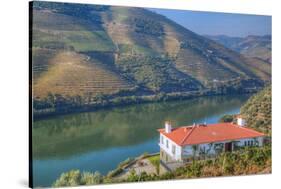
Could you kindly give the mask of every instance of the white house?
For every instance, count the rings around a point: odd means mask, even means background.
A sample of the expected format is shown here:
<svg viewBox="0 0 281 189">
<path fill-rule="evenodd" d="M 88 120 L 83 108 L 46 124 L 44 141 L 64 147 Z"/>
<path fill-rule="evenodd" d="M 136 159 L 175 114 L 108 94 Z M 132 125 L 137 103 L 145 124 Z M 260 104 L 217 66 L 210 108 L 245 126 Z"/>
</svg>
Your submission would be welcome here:
<svg viewBox="0 0 281 189">
<path fill-rule="evenodd" d="M 237 117 L 237 124 L 230 123 L 203 124 L 173 128 L 170 122 L 165 122 L 165 128 L 158 130 L 160 134 L 159 147 L 160 145 L 160 159 L 164 162 L 184 161 L 188 161 L 194 158 L 208 157 L 217 155 L 218 153 L 228 151 L 232 151 L 240 147 L 247 146 L 262 146 L 265 135 L 252 129 L 245 127 L 245 121 L 241 117 Z"/>
</svg>

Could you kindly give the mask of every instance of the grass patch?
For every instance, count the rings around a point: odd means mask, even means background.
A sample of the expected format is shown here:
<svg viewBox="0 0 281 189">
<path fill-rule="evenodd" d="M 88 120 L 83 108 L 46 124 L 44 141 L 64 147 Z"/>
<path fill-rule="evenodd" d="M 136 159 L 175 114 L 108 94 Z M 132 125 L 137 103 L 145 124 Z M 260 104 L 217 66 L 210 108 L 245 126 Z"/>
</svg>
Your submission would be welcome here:
<svg viewBox="0 0 281 189">
<path fill-rule="evenodd" d="M 160 155 L 156 155 L 154 156 L 148 157 L 148 159 L 151 163 L 154 167 L 155 165 L 156 171 L 157 169 L 157 174 L 159 174 L 159 170 L 160 160 Z"/>
<path fill-rule="evenodd" d="M 80 52 L 91 51 L 110 51 L 114 50 L 114 46 L 111 40 L 108 36 L 104 31 L 96 31 L 92 32 L 86 31 L 66 31 L 65 34 L 67 38 L 66 42 L 69 46 L 73 46 L 75 50 Z"/>
<path fill-rule="evenodd" d="M 71 49 L 71 48 L 79 52 L 96 51 L 113 51 L 115 47 L 113 43 L 106 33 L 107 32 L 101 31 L 103 30 L 97 31 L 91 31 L 83 30 L 83 29 L 79 31 L 57 31 L 53 32 L 51 31 L 47 32 L 36 30 L 34 30 L 34 37 L 33 46 L 36 47 L 46 48 L 59 49 L 66 48 Z"/>
</svg>

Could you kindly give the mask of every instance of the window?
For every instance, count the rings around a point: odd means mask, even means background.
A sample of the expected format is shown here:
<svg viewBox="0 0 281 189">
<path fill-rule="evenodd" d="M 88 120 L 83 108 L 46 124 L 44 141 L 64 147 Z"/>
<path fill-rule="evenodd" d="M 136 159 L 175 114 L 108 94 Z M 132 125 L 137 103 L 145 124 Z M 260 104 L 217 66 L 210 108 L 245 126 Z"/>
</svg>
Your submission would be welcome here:
<svg viewBox="0 0 281 189">
<path fill-rule="evenodd" d="M 253 141 L 250 141 L 251 145 L 252 147 L 253 145 Z"/>
<path fill-rule="evenodd" d="M 247 145 L 250 146 L 250 142 L 249 140 Z"/>
<path fill-rule="evenodd" d="M 169 148 L 169 142 L 170 141 L 166 140 L 166 148 Z"/>
<path fill-rule="evenodd" d="M 176 146 L 174 145 L 172 145 L 172 154 L 175 154 Z"/>
<path fill-rule="evenodd" d="M 247 141 L 244 141 L 244 146 L 247 146 Z"/>
<path fill-rule="evenodd" d="M 161 138 L 160 136 L 161 140 L 161 144 L 164 144 L 164 138 L 161 134 Z"/>
</svg>

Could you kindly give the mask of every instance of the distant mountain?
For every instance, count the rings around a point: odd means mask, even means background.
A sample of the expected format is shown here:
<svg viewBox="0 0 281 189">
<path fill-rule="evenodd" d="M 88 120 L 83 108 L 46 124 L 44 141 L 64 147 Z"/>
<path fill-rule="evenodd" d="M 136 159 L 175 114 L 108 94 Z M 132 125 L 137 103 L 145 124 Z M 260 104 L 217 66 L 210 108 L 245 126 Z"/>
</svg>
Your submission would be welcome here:
<svg viewBox="0 0 281 189">
<path fill-rule="evenodd" d="M 272 39 L 271 35 L 257 36 L 251 35 L 243 38 L 241 37 L 231 37 L 224 35 L 219 35 L 213 36 L 207 35 L 204 37 L 206 37 L 215 41 L 229 48 L 246 56 L 258 59 L 268 63 L 272 63 L 271 57 L 272 51 L 272 47 L 271 42 L 272 44 Z"/>
<path fill-rule="evenodd" d="M 259 60 L 245 57 L 213 41 L 194 33 L 163 16 L 141 8 L 137 8 L 75 4 L 43 2 L 34 1 L 33 6 L 32 53 L 33 85 L 33 94 L 36 108 L 41 109 L 55 107 L 54 102 L 61 103 L 60 99 L 65 98 L 74 103 L 103 103 L 104 96 L 112 97 L 152 95 L 193 91 L 210 90 L 220 87 L 253 88 L 261 86 L 266 82 L 270 82 L 271 76 L 271 66 Z"/>
</svg>

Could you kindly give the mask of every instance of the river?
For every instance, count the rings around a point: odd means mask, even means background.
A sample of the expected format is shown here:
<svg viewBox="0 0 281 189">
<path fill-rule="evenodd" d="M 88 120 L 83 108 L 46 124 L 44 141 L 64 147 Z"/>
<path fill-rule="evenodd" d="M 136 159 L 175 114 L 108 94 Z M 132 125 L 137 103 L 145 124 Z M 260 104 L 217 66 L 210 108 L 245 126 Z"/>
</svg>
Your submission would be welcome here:
<svg viewBox="0 0 281 189">
<path fill-rule="evenodd" d="M 240 108 L 250 96 L 248 95 L 241 95 L 239 96 L 224 96 L 202 97 L 190 100 L 176 101 L 135 105 L 114 108 L 92 112 L 71 114 L 35 121 L 32 127 L 33 147 L 33 172 L 34 186 L 51 186 L 54 181 L 64 172 L 74 169 L 78 169 L 82 171 L 98 171 L 104 175 L 109 171 L 116 168 L 117 165 L 129 157 L 136 157 L 146 152 L 150 153 L 159 151 L 158 142 L 158 138 L 159 134 L 156 129 L 164 127 L 165 120 L 171 120 L 174 127 L 188 125 L 195 123 L 216 123 L 222 115 L 229 114 L 238 113 Z"/>
</svg>

